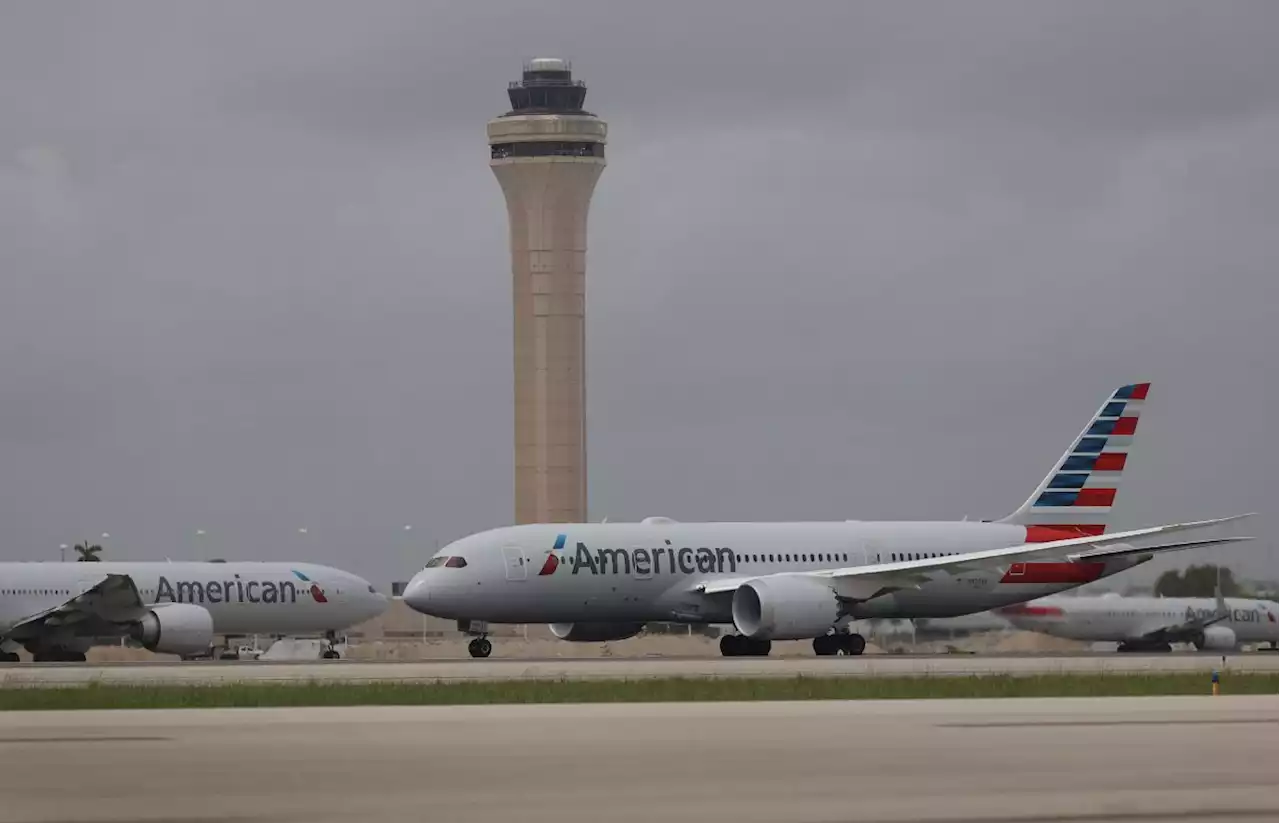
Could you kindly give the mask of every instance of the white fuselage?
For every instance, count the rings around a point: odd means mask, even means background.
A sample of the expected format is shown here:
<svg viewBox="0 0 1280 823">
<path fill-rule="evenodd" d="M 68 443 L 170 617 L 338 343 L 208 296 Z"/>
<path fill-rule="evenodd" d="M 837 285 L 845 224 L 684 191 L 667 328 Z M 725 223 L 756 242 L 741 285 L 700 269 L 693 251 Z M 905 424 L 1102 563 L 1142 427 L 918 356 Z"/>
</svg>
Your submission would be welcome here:
<svg viewBox="0 0 1280 823">
<path fill-rule="evenodd" d="M 404 600 L 419 611 L 445 618 L 503 623 L 550 622 L 732 622 L 730 597 L 710 597 L 695 590 L 696 585 L 724 579 L 792 571 L 811 571 L 936 557 L 1021 545 L 1029 539 L 1027 527 L 999 523 L 955 522 L 666 523 L 662 522 L 583 524 L 538 524 L 499 528 L 463 538 L 440 550 L 431 564 L 412 578 Z M 973 613 L 1066 590 L 1135 566 L 1146 557 L 1118 557 L 1096 563 L 1032 562 L 953 574 L 938 574 L 936 581 L 858 603 L 853 618 L 949 617 Z M 442 563 L 445 557 L 462 557 L 466 565 Z"/>
<path fill-rule="evenodd" d="M 361 577 L 333 568 L 307 563 L 251 562 L 104 562 L 69 563 L 27 562 L 0 563 L 0 635 L 33 616 L 63 604 L 108 574 L 128 575 L 134 583 L 144 605 L 189 603 L 203 607 L 211 614 L 216 635 L 308 635 L 341 630 L 378 615 L 387 608 L 389 601 Z"/>
<path fill-rule="evenodd" d="M 1171 598 L 1104 596 L 1051 597 L 1000 610 L 1000 614 L 1017 628 L 1079 641 L 1124 643 L 1187 622 L 1189 615 L 1204 621 L 1213 619 L 1216 607 L 1214 598 Z M 1225 602 L 1230 616 L 1214 624 L 1231 628 L 1238 641 L 1244 643 L 1277 643 L 1278 611 L 1276 602 L 1228 597 Z"/>
</svg>

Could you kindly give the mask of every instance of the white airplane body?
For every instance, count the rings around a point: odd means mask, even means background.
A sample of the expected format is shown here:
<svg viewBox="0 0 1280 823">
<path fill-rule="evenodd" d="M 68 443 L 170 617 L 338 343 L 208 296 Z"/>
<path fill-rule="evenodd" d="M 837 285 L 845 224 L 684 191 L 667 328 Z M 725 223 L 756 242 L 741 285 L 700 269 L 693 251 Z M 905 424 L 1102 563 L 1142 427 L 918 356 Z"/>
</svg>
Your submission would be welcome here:
<svg viewBox="0 0 1280 823">
<path fill-rule="evenodd" d="M 362 578 L 340 570 L 314 564 L 274 562 L 105 562 L 66 563 L 14 562 L 0 564 L 0 660 L 15 662 L 17 646 L 25 647 L 39 660 L 81 660 L 87 647 L 130 637 L 152 651 L 190 656 L 210 650 L 214 636 L 326 634 L 331 639 L 336 632 L 383 613 L 390 600 Z"/>
<path fill-rule="evenodd" d="M 666 518 L 648 518 L 639 523 L 530 524 L 495 529 L 466 537 L 441 549 L 405 589 L 404 602 L 422 613 L 458 620 L 461 627 L 483 635 L 485 623 L 549 622 L 555 634 L 565 640 L 597 641 L 634 636 L 646 622 L 732 623 L 740 633 L 721 638 L 724 655 L 767 654 L 771 640 L 813 638 L 817 654 L 861 653 L 866 641 L 846 629 L 852 619 L 961 616 L 1057 593 L 1134 567 L 1161 552 L 1240 539 L 1167 541 L 1164 535 L 1217 525 L 1217 520 L 1109 534 L 1104 533 L 1149 384 L 1134 384 L 1117 389 L 1019 510 L 998 522 L 909 522 L 679 523 Z M 483 636 L 472 641 L 471 654 L 486 657 L 492 648 Z"/>
<path fill-rule="evenodd" d="M 1167 651 L 1174 642 L 1190 644 L 1201 650 L 1235 650 L 1242 644 L 1277 643 L 1279 610 L 1276 602 L 1242 598 L 1172 598 L 1103 596 L 1049 597 L 996 610 L 1017 628 L 1078 641 L 1119 643 L 1119 651 Z"/>
</svg>

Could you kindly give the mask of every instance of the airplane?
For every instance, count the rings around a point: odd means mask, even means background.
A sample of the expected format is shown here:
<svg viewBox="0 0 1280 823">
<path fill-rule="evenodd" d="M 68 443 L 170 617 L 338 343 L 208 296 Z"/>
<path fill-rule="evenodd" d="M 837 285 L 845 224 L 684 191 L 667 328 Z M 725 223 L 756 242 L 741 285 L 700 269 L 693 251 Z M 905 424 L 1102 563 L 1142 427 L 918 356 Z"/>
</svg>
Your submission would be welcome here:
<svg viewBox="0 0 1280 823">
<path fill-rule="evenodd" d="M 17 648 L 26 648 L 37 662 L 84 661 L 87 648 L 130 639 L 153 652 L 193 657 L 212 653 L 214 636 L 324 634 L 329 643 L 322 656 L 328 659 L 340 657 L 333 645 L 338 631 L 380 615 L 391 601 L 364 579 L 340 570 L 315 564 L 268 562 L 102 562 L 86 563 L 0 562 L 0 662 L 18 662 Z"/>
<path fill-rule="evenodd" d="M 1174 643 L 1190 644 L 1200 651 L 1236 651 L 1242 643 L 1270 643 L 1273 649 L 1277 647 L 1280 609 L 1274 601 L 1240 598 L 1223 598 L 1219 589 L 1213 598 L 1128 597 L 1112 593 L 1098 596 L 1049 597 L 1000 608 L 995 611 L 1018 628 L 1073 640 L 1118 642 L 1117 651 L 1170 651 Z"/>
<path fill-rule="evenodd" d="M 1057 593 L 1135 567 L 1159 552 L 1228 543 L 1249 538 L 1159 541 L 1169 535 L 1217 526 L 1238 518 L 1182 523 L 1108 534 L 1105 530 L 1150 384 L 1136 382 L 1114 391 L 1020 508 L 1000 521 L 894 522 L 733 522 L 685 523 L 653 516 L 636 523 L 527 524 L 497 528 L 467 536 L 442 548 L 409 582 L 402 599 L 418 612 L 458 621 L 459 629 L 475 636 L 468 648 L 472 657 L 489 657 L 488 624 L 547 622 L 556 637 L 573 642 L 621 640 L 638 634 L 648 622 L 733 625 L 738 633 L 721 636 L 722 656 L 767 656 L 773 640 L 812 640 L 816 655 L 862 654 L 866 640 L 847 625 L 854 619 L 961 616 Z"/>
</svg>

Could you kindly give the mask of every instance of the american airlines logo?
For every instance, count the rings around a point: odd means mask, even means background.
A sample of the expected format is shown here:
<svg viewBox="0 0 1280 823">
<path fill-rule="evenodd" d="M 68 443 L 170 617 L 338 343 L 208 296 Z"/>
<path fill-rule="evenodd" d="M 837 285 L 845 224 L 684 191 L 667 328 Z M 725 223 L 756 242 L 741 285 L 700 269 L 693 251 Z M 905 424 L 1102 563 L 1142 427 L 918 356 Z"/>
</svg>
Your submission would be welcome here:
<svg viewBox="0 0 1280 823">
<path fill-rule="evenodd" d="M 672 574 L 690 575 L 696 573 L 716 574 L 737 571 L 737 558 L 735 552 L 728 547 L 710 548 L 674 547 L 669 539 L 663 546 L 652 548 L 617 549 L 605 548 L 591 550 L 582 542 L 576 543 L 576 550 L 571 557 L 564 551 L 568 536 L 560 533 L 537 575 L 541 576 L 552 575 L 565 563 L 571 567 L 571 574 L 633 574 L 646 577 L 651 575 Z"/>
<path fill-rule="evenodd" d="M 289 580 L 277 581 L 243 580 L 238 574 L 232 579 L 221 581 L 209 581 L 171 580 L 163 575 L 158 578 L 156 602 L 193 603 L 199 604 L 236 603 L 296 603 L 300 589 L 318 603 L 328 603 L 327 597 L 319 585 L 298 570 L 292 570 L 301 585 Z"/>
<path fill-rule="evenodd" d="M 1263 623 L 1264 619 L 1268 622 L 1276 622 L 1275 617 L 1262 606 L 1253 609 L 1245 608 L 1228 608 L 1228 620 L 1232 623 Z M 1188 622 L 1212 620 L 1219 615 L 1215 607 L 1210 608 L 1202 607 L 1188 607 L 1185 618 Z"/>
</svg>

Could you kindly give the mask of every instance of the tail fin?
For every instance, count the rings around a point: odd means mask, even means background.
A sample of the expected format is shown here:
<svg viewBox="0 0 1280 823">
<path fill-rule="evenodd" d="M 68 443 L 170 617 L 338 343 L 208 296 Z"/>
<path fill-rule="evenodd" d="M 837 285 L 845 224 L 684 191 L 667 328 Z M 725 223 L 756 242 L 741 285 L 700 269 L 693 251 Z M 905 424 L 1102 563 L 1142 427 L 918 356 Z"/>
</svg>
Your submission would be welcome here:
<svg viewBox="0 0 1280 823">
<path fill-rule="evenodd" d="M 997 522 L 1027 526 L 1027 542 L 1041 542 L 1062 539 L 1065 533 L 1072 535 L 1098 535 L 1106 531 L 1120 480 L 1132 446 L 1139 418 L 1150 387 L 1149 382 L 1121 386 L 1102 406 L 1085 429 L 1032 494 L 1017 511 Z"/>
</svg>

